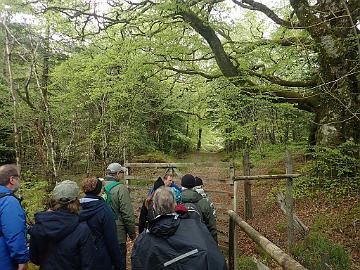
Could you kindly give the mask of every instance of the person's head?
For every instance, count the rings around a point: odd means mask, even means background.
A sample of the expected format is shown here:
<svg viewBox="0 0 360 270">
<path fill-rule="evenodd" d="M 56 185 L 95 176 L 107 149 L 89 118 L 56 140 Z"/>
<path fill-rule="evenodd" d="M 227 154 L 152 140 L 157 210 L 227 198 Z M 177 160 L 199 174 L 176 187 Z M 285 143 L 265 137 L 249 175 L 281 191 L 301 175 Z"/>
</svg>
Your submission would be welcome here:
<svg viewBox="0 0 360 270">
<path fill-rule="evenodd" d="M 168 187 L 162 186 L 156 190 L 153 199 L 153 206 L 155 214 L 156 215 L 162 215 L 174 213 L 176 204 L 174 192 Z"/>
<path fill-rule="evenodd" d="M 82 188 L 83 192 L 87 195 L 100 196 L 103 192 L 103 183 L 99 178 L 93 177 L 91 178 L 87 178 L 82 181 Z"/>
<path fill-rule="evenodd" d="M 145 206 L 148 207 L 152 202 L 153 197 L 156 190 L 162 186 L 164 186 L 164 183 L 161 177 L 157 177 L 159 178 L 154 182 L 153 188 L 153 192 L 146 198 L 145 202 Z"/>
<path fill-rule="evenodd" d="M 181 186 L 185 188 L 190 189 L 196 186 L 196 181 L 194 176 L 190 174 L 187 174 L 183 176 L 181 180 Z"/>
<path fill-rule="evenodd" d="M 7 165 L 0 166 L 0 185 L 4 186 L 8 188 L 14 192 L 18 190 L 20 186 L 20 171 L 18 167 L 16 165 L 12 164 L 5 164 Z"/>
<path fill-rule="evenodd" d="M 170 187 L 173 182 L 173 174 L 169 172 L 167 172 L 164 176 L 163 181 L 165 186 Z"/>
<path fill-rule="evenodd" d="M 78 198 L 80 189 L 76 183 L 76 182 L 68 180 L 66 180 L 57 184 L 52 192 L 52 199 L 51 206 L 52 210 L 65 209 L 66 209 L 72 213 L 78 214 L 80 209 L 80 204 Z"/>
<path fill-rule="evenodd" d="M 126 168 L 121 166 L 121 164 L 117 163 L 112 163 L 108 165 L 106 172 L 107 175 L 111 176 L 120 181 L 120 180 L 124 180 L 124 174 L 126 170 Z"/>
<path fill-rule="evenodd" d="M 201 178 L 199 177 L 195 177 L 195 186 L 203 186 L 203 182 Z"/>
</svg>

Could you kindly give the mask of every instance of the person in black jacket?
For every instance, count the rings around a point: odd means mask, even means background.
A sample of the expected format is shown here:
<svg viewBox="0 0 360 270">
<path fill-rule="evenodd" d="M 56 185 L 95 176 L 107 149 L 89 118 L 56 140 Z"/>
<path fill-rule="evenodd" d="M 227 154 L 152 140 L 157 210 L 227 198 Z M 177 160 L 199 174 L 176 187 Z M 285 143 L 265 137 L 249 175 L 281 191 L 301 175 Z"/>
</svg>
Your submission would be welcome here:
<svg viewBox="0 0 360 270">
<path fill-rule="evenodd" d="M 156 270 L 160 269 L 185 270 L 197 270 L 201 269 L 214 270 L 226 270 L 227 266 L 223 255 L 218 248 L 216 243 L 203 223 L 196 219 L 188 218 L 186 214 L 182 215 L 175 212 L 176 201 L 174 193 L 167 187 L 161 187 L 156 190 L 153 200 L 153 205 L 156 218 L 151 222 L 148 230 L 138 236 L 134 244 L 131 258 L 132 264 L 132 270 Z"/>
<path fill-rule="evenodd" d="M 111 208 L 107 204 L 102 198 L 101 195 L 103 192 L 103 184 L 98 178 L 86 178 L 82 184 L 82 188 L 86 196 L 80 200 L 81 207 L 80 218 L 82 221 L 86 221 L 92 232 L 96 247 L 96 251 L 92 270 L 103 270 L 110 269 L 121 270 L 122 259 L 119 246 L 117 240 L 117 236 L 116 225 Z"/>
<path fill-rule="evenodd" d="M 152 204 L 152 200 L 154 193 L 159 187 L 164 186 L 164 183 L 160 176 L 155 182 L 152 189 L 153 191 L 144 201 L 142 207 L 140 211 L 139 220 L 138 230 L 140 235 L 146 228 L 147 230 L 148 226 L 148 225 L 150 221 L 154 219 L 154 216 Z"/>
<path fill-rule="evenodd" d="M 50 209 L 44 212 L 40 212 L 35 215 L 35 224 L 29 229 L 30 239 L 30 259 L 34 264 L 39 265 L 41 270 L 92 270 L 92 261 L 96 252 L 90 229 L 86 223 L 80 221 L 78 213 L 79 213 L 80 206 L 78 198 L 79 188 L 74 181 L 66 180 L 56 185 L 52 193 L 52 200 Z"/>
</svg>

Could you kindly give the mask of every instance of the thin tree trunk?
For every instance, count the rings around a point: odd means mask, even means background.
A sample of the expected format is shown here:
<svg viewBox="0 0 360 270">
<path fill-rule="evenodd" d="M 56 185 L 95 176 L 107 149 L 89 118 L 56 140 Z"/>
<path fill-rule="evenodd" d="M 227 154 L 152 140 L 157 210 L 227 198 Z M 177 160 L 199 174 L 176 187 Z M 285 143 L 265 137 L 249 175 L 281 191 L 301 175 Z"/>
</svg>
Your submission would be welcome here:
<svg viewBox="0 0 360 270">
<path fill-rule="evenodd" d="M 18 120 L 17 114 L 18 116 L 17 109 L 17 102 L 16 95 L 14 87 L 12 72 L 11 63 L 11 54 L 9 34 L 6 27 L 6 21 L 5 23 L 6 18 L 4 18 L 2 22 L 4 26 L 6 32 L 5 37 L 5 56 L 7 68 L 8 76 L 8 83 L 13 105 L 13 121 L 14 141 L 15 147 L 16 165 L 19 166 L 20 164 L 20 147 L 19 134 L 17 122 Z"/>
<path fill-rule="evenodd" d="M 45 114 L 47 130 L 48 140 L 49 138 L 50 143 L 48 143 L 48 148 L 50 151 L 50 156 L 47 158 L 50 159 L 50 163 L 52 168 L 52 173 L 53 179 L 51 185 L 55 183 L 54 181 L 58 175 L 56 163 L 56 159 L 55 142 L 53 132 L 52 118 L 48 102 L 48 92 L 49 70 L 49 62 L 50 46 L 49 42 L 50 36 L 50 26 L 48 25 L 46 26 L 45 41 L 45 48 L 43 60 L 43 67 L 41 84 L 39 80 L 38 73 L 36 77 L 37 85 L 40 90 L 44 108 L 43 109 Z"/>
</svg>

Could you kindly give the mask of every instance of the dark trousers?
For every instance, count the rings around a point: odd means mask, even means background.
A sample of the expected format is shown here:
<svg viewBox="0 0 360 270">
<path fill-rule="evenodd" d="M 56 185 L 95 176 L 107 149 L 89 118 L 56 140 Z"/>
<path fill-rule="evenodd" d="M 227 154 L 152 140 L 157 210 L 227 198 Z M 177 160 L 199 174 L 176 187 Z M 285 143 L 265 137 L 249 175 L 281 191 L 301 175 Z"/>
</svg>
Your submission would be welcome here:
<svg viewBox="0 0 360 270">
<path fill-rule="evenodd" d="M 120 246 L 121 260 L 122 261 L 121 264 L 121 270 L 126 270 L 126 260 L 127 248 L 126 243 L 120 243 L 119 246 Z"/>
</svg>

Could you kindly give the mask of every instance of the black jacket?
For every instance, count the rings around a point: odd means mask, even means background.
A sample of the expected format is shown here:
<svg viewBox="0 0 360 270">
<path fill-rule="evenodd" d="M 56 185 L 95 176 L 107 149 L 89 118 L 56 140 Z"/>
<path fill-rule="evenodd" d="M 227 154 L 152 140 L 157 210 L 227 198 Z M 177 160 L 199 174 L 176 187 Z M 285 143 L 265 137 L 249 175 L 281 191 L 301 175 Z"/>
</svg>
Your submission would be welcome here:
<svg viewBox="0 0 360 270">
<path fill-rule="evenodd" d="M 86 223 L 80 223 L 78 215 L 71 213 L 66 210 L 59 210 L 55 211 L 40 212 L 35 215 L 35 224 L 29 229 L 30 239 L 30 258 L 33 263 L 40 266 L 41 270 L 91 270 L 92 264 L 92 260 L 96 251 L 89 227 Z"/>
<path fill-rule="evenodd" d="M 116 269 L 120 269 L 121 259 L 120 249 L 117 240 L 117 236 L 116 225 L 111 208 L 106 203 L 101 197 L 95 196 L 87 195 L 80 200 L 81 204 L 80 219 L 82 221 L 86 221 L 92 232 L 96 247 L 96 252 L 92 269 L 111 269 L 113 265 Z"/>
<path fill-rule="evenodd" d="M 151 202 L 147 208 L 145 205 L 145 201 L 147 200 L 144 200 L 142 207 L 140 211 L 138 228 L 139 234 L 143 232 L 144 230 L 148 228 L 149 224 L 149 222 L 153 220 L 154 218 L 154 214 L 152 204 Z"/>
<path fill-rule="evenodd" d="M 209 233 L 205 225 L 198 220 L 189 218 L 182 218 L 178 215 L 164 215 L 150 222 L 149 232 L 145 231 L 137 238 L 132 251 L 132 270 L 143 270 L 141 269 L 152 270 L 163 269 L 170 270 L 197 270 L 201 269 L 214 270 L 223 270 L 227 269 L 224 257 L 218 248 L 216 243 Z"/>
</svg>

